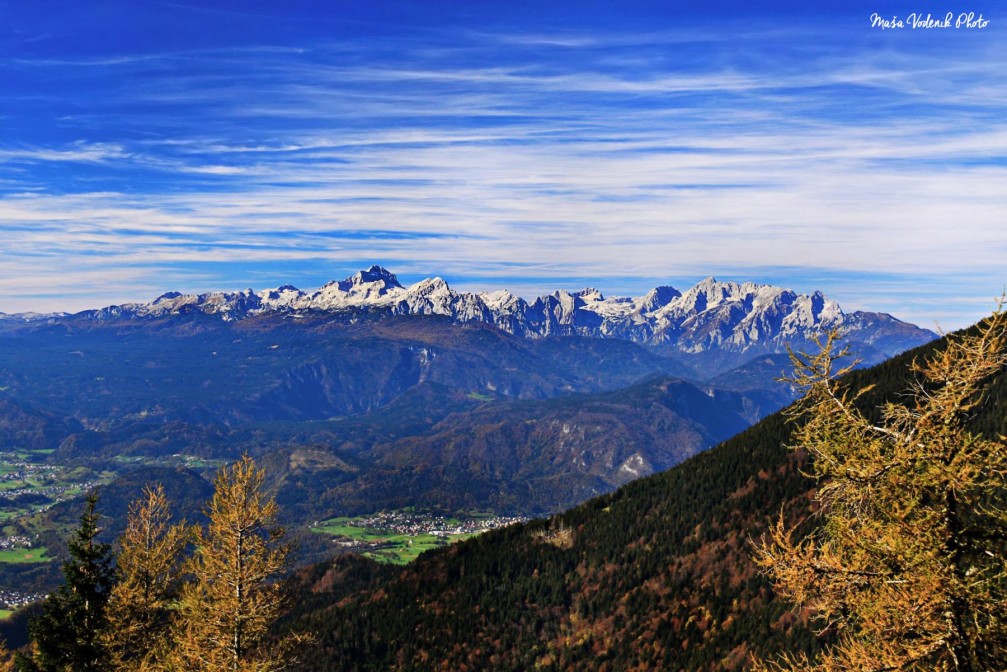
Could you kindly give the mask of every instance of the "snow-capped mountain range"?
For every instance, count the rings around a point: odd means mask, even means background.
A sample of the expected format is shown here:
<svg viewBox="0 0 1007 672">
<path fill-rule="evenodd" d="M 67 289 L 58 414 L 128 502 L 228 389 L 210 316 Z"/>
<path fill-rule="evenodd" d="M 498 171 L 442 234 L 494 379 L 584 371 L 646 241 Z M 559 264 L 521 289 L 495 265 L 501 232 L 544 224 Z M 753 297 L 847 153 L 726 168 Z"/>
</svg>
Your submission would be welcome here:
<svg viewBox="0 0 1007 672">
<path fill-rule="evenodd" d="M 442 315 L 461 323 L 483 321 L 515 335 L 532 338 L 556 335 L 573 335 L 618 338 L 654 346 L 665 346 L 682 353 L 696 353 L 713 349 L 742 353 L 758 345 L 759 350 L 780 351 L 787 342 L 804 341 L 821 330 L 839 326 L 846 330 L 851 341 L 877 346 L 886 356 L 932 339 L 936 335 L 883 313 L 862 312 L 844 313 L 839 304 L 818 292 L 805 296 L 783 288 L 753 283 L 722 282 L 710 277 L 683 292 L 669 286 L 656 287 L 641 297 L 606 297 L 593 287 L 574 292 L 559 290 L 530 302 L 505 290 L 476 293 L 455 291 L 440 277 L 426 279 L 405 288 L 393 273 L 379 266 L 372 266 L 344 280 L 331 282 L 310 293 L 289 285 L 261 291 L 213 292 L 202 294 L 166 293 L 149 303 L 130 303 L 79 313 L 74 317 L 101 320 L 146 318 L 201 313 L 232 321 L 266 313 L 302 314 L 323 312 L 382 311 L 396 315 Z M 4 319 L 52 319 L 54 315 L 8 315 Z"/>
</svg>

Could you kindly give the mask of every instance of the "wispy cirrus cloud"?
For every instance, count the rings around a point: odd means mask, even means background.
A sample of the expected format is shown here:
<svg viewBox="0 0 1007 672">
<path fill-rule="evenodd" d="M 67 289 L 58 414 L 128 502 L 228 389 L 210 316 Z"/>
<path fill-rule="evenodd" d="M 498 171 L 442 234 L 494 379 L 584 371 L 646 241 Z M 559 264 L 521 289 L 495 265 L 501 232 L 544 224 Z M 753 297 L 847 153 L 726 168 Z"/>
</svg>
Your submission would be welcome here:
<svg viewBox="0 0 1007 672">
<path fill-rule="evenodd" d="M 441 275 L 473 287 L 505 285 L 527 293 L 583 279 L 621 291 L 642 292 L 657 281 L 688 282 L 710 274 L 786 283 L 800 290 L 825 289 L 849 307 L 881 308 L 920 322 L 961 326 L 989 308 L 981 302 L 1004 283 L 1007 131 L 1002 42 L 983 35 L 970 41 L 873 40 L 861 27 L 832 32 L 811 26 L 725 28 L 711 23 L 700 30 L 640 31 L 597 25 L 575 30 L 437 30 L 244 44 L 236 48 L 188 48 L 139 53 L 0 59 L 0 66 L 22 78 L 11 94 L 17 134 L 0 142 L 0 166 L 10 168 L 0 184 L 0 277 L 23 280 L 0 283 L 0 310 L 71 309 L 151 296 L 165 289 L 202 290 L 292 281 L 316 285 L 371 261 L 385 263 L 406 276 Z"/>
<path fill-rule="evenodd" d="M 70 145 L 57 148 L 36 146 L 32 147 L 6 148 L 0 149 L 0 164 L 13 163 L 60 162 L 79 163 L 100 163 L 127 158 L 127 153 L 122 146 L 114 144 L 98 143 L 75 142 Z"/>
</svg>

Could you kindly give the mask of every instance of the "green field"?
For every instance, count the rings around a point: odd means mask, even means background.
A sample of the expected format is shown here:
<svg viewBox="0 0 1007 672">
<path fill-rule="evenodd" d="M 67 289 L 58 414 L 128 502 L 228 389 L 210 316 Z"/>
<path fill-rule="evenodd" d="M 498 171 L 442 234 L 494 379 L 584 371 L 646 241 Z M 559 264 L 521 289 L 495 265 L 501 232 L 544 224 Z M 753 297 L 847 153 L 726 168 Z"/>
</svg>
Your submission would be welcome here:
<svg viewBox="0 0 1007 672">
<path fill-rule="evenodd" d="M 495 399 L 488 395 L 476 392 L 471 392 L 467 395 L 469 399 L 480 401 L 492 401 Z"/>
<path fill-rule="evenodd" d="M 8 619 L 14 612 L 14 611 L 6 609 L 0 609 L 0 621 Z"/>
<path fill-rule="evenodd" d="M 225 459 L 212 459 L 180 454 L 175 455 L 154 457 L 143 455 L 117 455 L 112 458 L 113 462 L 122 464 L 137 465 L 168 466 L 179 466 L 199 470 L 215 470 L 230 463 Z"/>
<path fill-rule="evenodd" d="M 0 550 L 0 563 L 15 563 L 19 564 L 28 563 L 39 563 L 50 562 L 54 558 L 47 556 L 47 550 L 43 547 L 30 548 L 7 550 Z"/>
<path fill-rule="evenodd" d="M 453 534 L 445 536 L 440 536 L 428 533 L 406 534 L 377 527 L 363 527 L 350 523 L 363 518 L 349 518 L 341 517 L 324 521 L 311 528 L 313 532 L 331 535 L 338 539 L 355 542 L 354 550 L 365 556 L 380 562 L 399 564 L 406 564 L 417 558 L 421 553 L 473 536 L 474 533 Z M 457 525 L 458 521 L 450 518 L 446 523 L 452 525 Z"/>
</svg>

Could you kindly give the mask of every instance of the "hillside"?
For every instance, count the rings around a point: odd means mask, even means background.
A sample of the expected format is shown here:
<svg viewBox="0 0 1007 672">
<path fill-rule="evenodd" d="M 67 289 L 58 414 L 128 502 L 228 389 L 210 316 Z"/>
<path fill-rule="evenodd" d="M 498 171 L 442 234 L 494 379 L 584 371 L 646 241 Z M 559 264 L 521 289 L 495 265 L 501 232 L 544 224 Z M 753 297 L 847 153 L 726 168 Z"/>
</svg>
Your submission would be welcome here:
<svg viewBox="0 0 1007 672">
<path fill-rule="evenodd" d="M 627 341 L 576 338 L 527 341 L 482 324 L 459 326 L 444 317 L 344 316 L 340 319 L 318 315 L 295 320 L 277 314 L 228 323 L 202 314 L 110 323 L 78 319 L 54 324 L 30 325 L 2 335 L 4 357 L 0 364 L 0 397 L 43 413 L 71 416 L 90 431 L 104 431 L 140 421 L 144 423 L 175 421 L 233 426 L 271 420 L 314 420 L 367 412 L 386 405 L 413 386 L 424 381 L 440 382 L 467 392 L 495 392 L 509 397 L 539 399 L 574 392 L 589 392 L 617 388 L 654 373 L 684 373 L 676 364 Z"/>
<path fill-rule="evenodd" d="M 258 315 L 234 322 L 198 313 L 120 322 L 82 319 L 24 325 L 0 337 L 6 355 L 0 363 L 0 451 L 39 451 L 47 464 L 120 471 L 134 464 L 177 465 L 200 459 L 210 465 L 248 452 L 268 463 L 289 522 L 412 506 L 541 514 L 563 509 L 630 480 L 671 466 L 733 434 L 787 402 L 791 391 L 772 381 L 771 366 L 739 371 L 737 384 L 724 391 L 679 379 L 684 370 L 673 361 L 630 341 L 569 336 L 527 340 L 482 323 L 458 324 L 442 316 L 351 315 Z"/>
<path fill-rule="evenodd" d="M 304 669 L 349 671 L 378 670 L 703 670 L 743 668 L 752 655 L 816 647 L 817 640 L 773 594 L 750 560 L 751 544 L 782 509 L 794 521 L 810 515 L 814 483 L 800 473 L 801 457 L 785 449 L 792 430 L 777 413 L 735 437 L 669 471 L 634 482 L 561 515 L 489 533 L 465 543 L 423 556 L 405 570 L 378 568 L 360 559 L 344 558 L 303 572 L 301 597 L 288 625 L 319 632 L 319 645 L 307 654 Z M 898 397 L 909 385 L 907 366 L 920 349 L 871 369 L 852 373 L 850 381 L 855 388 L 876 385 L 861 401 L 867 409 Z M 988 402 L 974 423 L 977 431 L 1007 433 L 1007 376 L 1000 374 Z"/>
<path fill-rule="evenodd" d="M 22 461 L 67 476 L 64 482 L 10 484 L 17 497 L 16 517 L 64 498 L 74 488 L 109 482 L 134 465 L 211 469 L 246 452 L 268 464 L 290 523 L 404 507 L 541 515 L 561 510 L 641 476 L 665 469 L 731 435 L 791 401 L 793 391 L 775 380 L 782 369 L 780 350 L 791 340 L 798 344 L 824 326 L 848 323 L 851 343 L 868 361 L 932 338 L 931 333 L 886 316 L 846 312 L 817 292 L 807 296 L 767 285 L 705 281 L 684 292 L 663 286 L 637 298 L 604 297 L 599 291 L 557 292 L 530 303 L 505 293 L 458 293 L 436 278 L 405 288 L 385 268 L 373 267 L 308 294 L 287 286 L 268 291 L 187 295 L 170 292 L 147 304 L 127 304 L 74 314 L 4 316 L 0 323 L 0 453 L 12 468 Z"/>
<path fill-rule="evenodd" d="M 357 456 L 371 466 L 350 483 L 322 488 L 316 483 L 312 502 L 327 501 L 344 510 L 371 511 L 379 501 L 384 508 L 419 506 L 451 511 L 487 507 L 498 512 L 542 514 L 563 509 L 639 477 L 668 468 L 751 425 L 742 415 L 752 401 L 738 393 L 706 392 L 683 380 L 661 376 L 611 392 L 560 397 L 542 401 L 499 401 L 448 414 L 424 432 L 377 444 Z M 291 483 L 283 479 L 280 486 L 285 500 L 292 498 Z"/>
</svg>

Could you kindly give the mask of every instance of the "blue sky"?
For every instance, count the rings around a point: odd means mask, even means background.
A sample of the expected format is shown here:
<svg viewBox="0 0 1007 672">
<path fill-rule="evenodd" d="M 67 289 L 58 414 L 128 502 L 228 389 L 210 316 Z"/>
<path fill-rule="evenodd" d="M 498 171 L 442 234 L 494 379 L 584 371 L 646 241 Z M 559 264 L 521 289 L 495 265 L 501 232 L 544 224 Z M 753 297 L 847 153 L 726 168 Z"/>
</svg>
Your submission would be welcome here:
<svg viewBox="0 0 1007 672">
<path fill-rule="evenodd" d="M 290 282 L 308 290 L 375 262 L 387 266 L 406 282 L 437 274 L 459 289 L 509 289 L 524 296 L 591 285 L 611 294 L 638 294 L 659 283 L 684 288 L 702 277 L 770 282 L 806 292 L 820 288 L 848 309 L 878 309 L 929 327 L 959 328 L 987 313 L 1007 281 L 1007 13 L 979 2 L 712 2 L 532 2 L 140 1 L 0 2 L 0 311 L 74 310 L 154 297 L 162 292 L 271 287 Z M 871 13 L 907 21 L 915 12 L 984 14 L 985 28 L 872 29 Z"/>
</svg>

